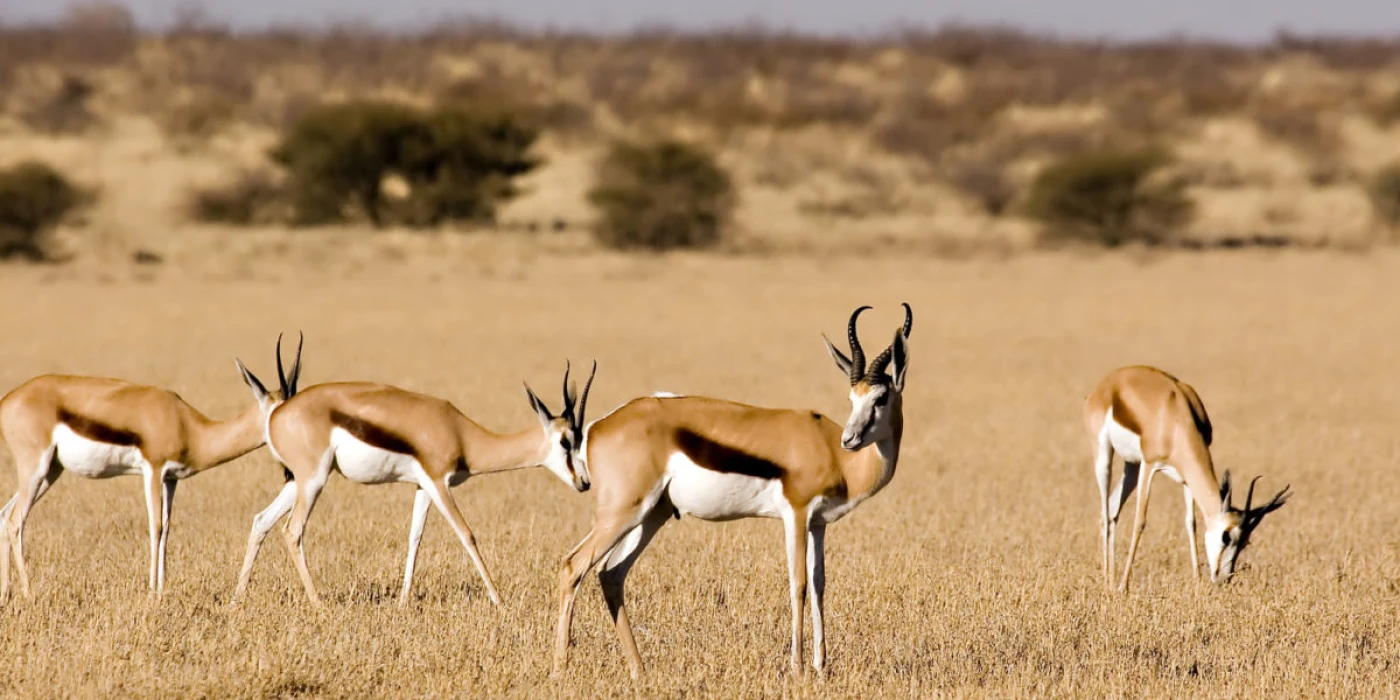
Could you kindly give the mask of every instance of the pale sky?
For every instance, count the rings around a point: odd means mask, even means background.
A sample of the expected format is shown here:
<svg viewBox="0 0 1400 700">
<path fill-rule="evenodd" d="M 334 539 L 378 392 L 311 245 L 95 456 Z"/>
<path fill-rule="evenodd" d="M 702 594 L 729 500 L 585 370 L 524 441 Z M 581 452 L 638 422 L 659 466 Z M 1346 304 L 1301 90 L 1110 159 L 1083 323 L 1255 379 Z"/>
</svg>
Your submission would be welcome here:
<svg viewBox="0 0 1400 700">
<path fill-rule="evenodd" d="M 323 24 L 352 20 L 399 27 L 421 26 L 441 17 L 469 15 L 495 17 L 528 26 L 601 31 L 624 30 L 642 24 L 663 24 L 685 28 L 731 26 L 755 21 L 771 27 L 821 33 L 865 33 L 889 28 L 903 22 L 933 27 L 951 21 L 979 24 L 994 23 L 1073 36 L 1151 37 L 1177 33 L 1202 37 L 1247 40 L 1268 39 L 1279 27 L 1302 33 L 1333 33 L 1400 36 L 1400 0 L 1047 0 L 693 0 L 687 3 L 653 0 L 209 0 L 125 0 L 145 27 L 168 23 L 181 6 L 198 5 L 211 17 L 250 29 L 275 24 Z M 0 0 L 0 22 L 23 22 L 51 18 L 61 12 L 65 0 Z"/>
</svg>

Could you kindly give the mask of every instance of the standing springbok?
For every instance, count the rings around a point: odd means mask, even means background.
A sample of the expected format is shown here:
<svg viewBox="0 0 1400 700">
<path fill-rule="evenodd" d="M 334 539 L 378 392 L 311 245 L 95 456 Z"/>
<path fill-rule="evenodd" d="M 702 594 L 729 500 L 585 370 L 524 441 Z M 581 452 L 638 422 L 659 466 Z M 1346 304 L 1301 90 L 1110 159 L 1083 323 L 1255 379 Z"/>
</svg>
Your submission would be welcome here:
<svg viewBox="0 0 1400 700">
<path fill-rule="evenodd" d="M 824 538 L 826 527 L 881 490 L 894 476 L 903 429 L 902 395 L 908 363 L 908 341 L 913 311 L 904 303 L 905 321 L 889 346 L 867 367 L 855 325 L 860 314 L 871 307 L 858 307 L 848 321 L 849 359 L 826 340 L 827 349 L 850 383 L 851 412 L 844 428 L 815 411 L 759 408 L 711 398 L 660 395 L 632 400 L 587 428 L 584 454 L 597 495 L 592 531 L 567 556 L 558 577 L 559 611 L 553 671 L 557 677 L 566 665 L 574 600 L 584 574 L 601 563 L 600 583 L 632 677 L 640 676 L 642 665 L 624 606 L 624 581 L 643 550 L 670 516 L 685 514 L 712 521 L 757 517 L 781 519 L 784 525 L 791 603 L 791 667 L 801 673 L 803 649 L 803 614 L 808 584 L 812 588 L 813 666 L 822 671 L 825 661 L 824 608 Z"/>
<path fill-rule="evenodd" d="M 1239 555 L 1264 516 L 1285 505 L 1290 493 L 1287 485 L 1267 503 L 1254 509 L 1252 499 L 1258 475 L 1251 481 L 1244 509 L 1231 506 L 1231 484 L 1228 469 L 1217 483 L 1209 449 L 1213 431 L 1203 403 L 1193 387 L 1154 367 L 1133 366 L 1117 369 L 1106 376 L 1084 402 L 1085 423 L 1096 457 L 1095 468 L 1101 499 L 1104 584 L 1111 590 L 1114 565 L 1114 529 L 1123 505 L 1137 485 L 1143 464 L 1149 470 L 1138 496 L 1133 533 L 1119 590 L 1127 591 L 1137 548 L 1145 527 L 1145 517 L 1153 475 L 1160 473 L 1183 485 L 1185 501 L 1185 525 L 1190 547 L 1192 577 L 1199 576 L 1194 503 L 1199 505 L 1206 522 L 1205 546 L 1212 583 L 1222 584 L 1231 578 Z M 1111 466 L 1115 453 L 1124 459 L 1123 476 L 1110 494 Z"/>
<path fill-rule="evenodd" d="M 474 538 L 449 490 L 474 475 L 543 466 L 579 492 L 589 489 L 589 475 L 577 457 L 582 438 L 587 397 L 597 368 L 596 362 L 580 397 L 565 370 L 562 413 L 555 417 L 527 385 L 527 397 L 540 425 L 507 435 L 495 434 L 469 419 L 448 401 L 382 384 L 364 383 L 331 383 L 312 386 L 277 408 L 268 421 L 268 447 L 283 466 L 287 482 L 272 503 L 254 518 L 245 558 L 235 593 L 235 601 L 245 593 L 261 543 L 276 522 L 291 512 L 282 537 L 310 601 L 318 607 L 321 603 L 307 566 L 302 542 L 308 518 L 332 470 L 361 484 L 406 483 L 417 485 L 400 604 L 408 601 L 418 547 L 430 503 L 447 519 L 484 582 L 493 604 L 501 602 Z"/>
<path fill-rule="evenodd" d="M 279 392 L 272 393 L 237 358 L 234 363 L 257 401 L 235 417 L 222 421 L 212 421 L 171 391 L 114 379 L 48 374 L 31 379 L 0 399 L 0 431 L 14 456 L 17 478 L 16 494 L 0 511 L 8 544 L 0 554 L 0 601 L 9 598 L 11 552 L 24 596 L 30 596 L 29 578 L 23 552 L 24 524 L 33 507 L 65 470 L 95 480 L 134 474 L 143 478 L 150 539 L 149 587 L 157 596 L 164 591 L 166 546 L 177 482 L 242 456 L 264 444 L 266 418 L 288 393 L 285 377 Z M 293 377 L 300 371 L 300 344 L 292 371 Z M 277 351 L 279 378 L 283 376 L 279 335 Z"/>
</svg>

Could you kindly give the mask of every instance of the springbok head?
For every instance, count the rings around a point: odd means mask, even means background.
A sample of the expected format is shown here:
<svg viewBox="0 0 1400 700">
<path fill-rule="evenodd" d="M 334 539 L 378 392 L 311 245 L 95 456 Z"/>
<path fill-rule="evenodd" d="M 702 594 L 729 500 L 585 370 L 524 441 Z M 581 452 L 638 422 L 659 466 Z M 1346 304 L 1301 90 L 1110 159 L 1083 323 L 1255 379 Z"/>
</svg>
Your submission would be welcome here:
<svg viewBox="0 0 1400 700">
<path fill-rule="evenodd" d="M 586 457 L 582 452 L 585 425 L 585 413 L 588 396 L 598 365 L 594 360 L 591 372 L 581 395 L 577 393 L 577 385 L 569 383 L 570 368 L 567 362 L 563 385 L 563 408 L 556 417 L 529 387 L 525 385 L 528 399 L 540 422 L 550 446 L 548 454 L 543 464 L 560 479 L 579 492 L 587 491 L 591 485 L 591 478 L 587 468 Z"/>
<path fill-rule="evenodd" d="M 878 355 L 867 367 L 864 352 L 857 334 L 857 320 L 861 313 L 872 307 L 862 306 L 853 312 L 848 323 L 848 340 L 852 356 L 848 358 L 823 335 L 826 347 L 838 367 L 847 377 L 850 383 L 850 398 L 852 410 L 843 430 L 841 443 L 844 450 L 855 451 L 889 437 L 894 430 L 893 423 L 902 419 L 902 396 L 908 364 L 908 340 L 912 325 L 912 309 L 904 302 L 905 320 L 902 328 L 896 330 L 891 345 Z"/>
<path fill-rule="evenodd" d="M 1208 521 L 1205 533 L 1205 544 L 1212 582 L 1218 584 L 1226 583 L 1232 578 L 1239 555 L 1246 547 L 1253 532 L 1265 516 L 1283 506 L 1291 494 L 1287 485 L 1268 502 L 1256 508 L 1252 502 L 1255 485 L 1261 477 L 1257 476 L 1251 481 L 1243 510 L 1236 508 L 1231 504 L 1231 479 L 1228 470 L 1223 475 L 1220 488 L 1221 508 L 1217 516 Z"/>
</svg>

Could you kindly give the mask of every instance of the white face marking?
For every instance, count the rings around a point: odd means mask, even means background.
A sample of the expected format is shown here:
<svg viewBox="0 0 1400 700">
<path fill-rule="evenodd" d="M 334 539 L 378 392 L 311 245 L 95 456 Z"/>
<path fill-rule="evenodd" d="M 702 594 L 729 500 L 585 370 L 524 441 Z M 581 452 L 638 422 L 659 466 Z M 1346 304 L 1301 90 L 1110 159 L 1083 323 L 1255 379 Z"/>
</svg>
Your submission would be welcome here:
<svg viewBox="0 0 1400 700">
<path fill-rule="evenodd" d="M 550 449 L 543 463 L 546 468 L 558 478 L 576 491 L 584 491 L 591 485 L 588 478 L 588 473 L 583 461 L 576 453 L 571 455 L 572 442 L 566 447 L 564 441 L 573 439 L 569 434 L 566 421 L 555 421 L 544 428 Z"/>
<path fill-rule="evenodd" d="M 366 484 L 397 483 L 419 484 L 423 471 L 417 460 L 413 456 L 385 450 L 362 442 L 343 429 L 337 427 L 332 429 L 330 442 L 335 454 L 337 468 L 347 479 Z"/>
<path fill-rule="evenodd" d="M 842 434 L 842 447 L 850 451 L 855 451 L 883 439 L 889 434 L 888 417 L 888 406 L 892 398 L 893 388 L 882 384 L 869 385 L 865 394 L 860 394 L 853 388 L 849 394 L 852 410 Z"/>
<path fill-rule="evenodd" d="M 1213 583 L 1224 583 L 1232 576 L 1239 551 L 1239 544 L 1242 532 L 1239 526 L 1223 514 L 1208 521 L 1205 533 L 1205 545 L 1211 579 Z M 1229 544 L 1226 544 L 1227 535 Z"/>
<path fill-rule="evenodd" d="M 134 446 L 123 446 L 91 440 L 77 434 L 64 424 L 60 423 L 54 427 L 51 438 L 56 447 L 57 458 L 65 470 L 89 478 L 108 478 L 126 475 L 141 475 L 145 469 L 150 468 L 140 450 Z"/>
<path fill-rule="evenodd" d="M 668 493 L 673 505 L 682 513 L 706 520 L 719 521 L 751 517 L 780 517 L 783 511 L 789 507 L 783 495 L 780 481 L 714 471 L 700 466 L 682 453 L 676 452 L 668 459 L 666 472 L 669 479 Z"/>
</svg>

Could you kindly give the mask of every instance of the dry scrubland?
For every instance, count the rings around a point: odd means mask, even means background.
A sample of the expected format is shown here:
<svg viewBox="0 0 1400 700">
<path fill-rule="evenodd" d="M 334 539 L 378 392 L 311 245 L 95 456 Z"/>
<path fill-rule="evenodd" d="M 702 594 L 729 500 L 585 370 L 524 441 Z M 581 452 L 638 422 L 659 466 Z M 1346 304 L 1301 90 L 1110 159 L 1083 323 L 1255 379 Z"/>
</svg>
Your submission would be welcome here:
<svg viewBox="0 0 1400 700">
<path fill-rule="evenodd" d="M 309 608 L 281 547 L 266 547 L 245 608 L 228 607 L 251 516 L 272 498 L 282 480 L 266 450 L 183 484 L 176 502 L 168 598 L 156 604 L 145 597 L 146 535 L 136 482 L 62 479 L 35 511 L 29 549 L 37 595 L 0 609 L 0 693 L 18 698 L 86 694 L 175 697 L 556 696 L 1078 695 L 1143 696 L 1393 695 L 1400 655 L 1396 610 L 1397 355 L 1400 320 L 1384 300 L 1400 296 L 1400 258 L 1384 250 L 1371 255 L 1236 252 L 1147 258 L 1035 255 L 1005 261 L 755 260 L 676 256 L 641 263 L 602 255 L 538 260 L 507 275 L 469 271 L 433 280 L 414 266 L 387 265 L 350 279 L 316 270 L 264 267 L 250 280 L 211 281 L 165 272 L 141 278 L 120 271 L 102 281 L 61 269 L 5 268 L 0 280 L 0 385 L 9 387 L 40 371 L 80 371 L 166 384 L 214 415 L 228 415 L 249 399 L 229 360 L 236 353 L 267 378 L 276 331 L 307 330 L 306 382 L 369 378 L 439 393 L 498 430 L 533 422 L 518 382 L 556 386 L 565 357 L 600 359 L 594 416 L 629 397 L 656 390 L 712 394 L 765 405 L 810 407 L 844 418 L 844 383 L 821 347 L 818 332 L 837 334 L 854 304 L 878 304 L 863 326 L 872 344 L 898 322 L 897 301 L 910 300 L 916 312 L 904 452 L 892 486 L 833 528 L 829 539 L 831 667 L 825 681 L 793 679 L 785 672 L 786 584 L 777 522 L 672 523 L 633 572 L 630 601 L 649 675 L 629 683 L 593 577 L 580 598 L 573 663 L 564 681 L 547 681 L 556 562 L 587 531 L 592 497 L 573 493 L 542 470 L 475 479 L 456 490 L 506 600 L 493 609 L 458 545 L 435 514 L 427 530 L 415 598 L 405 610 L 395 604 L 412 498 L 408 487 L 357 487 L 334 478 L 309 527 L 308 556 L 328 607 Z M 1106 369 L 1133 361 L 1161 364 L 1199 386 L 1217 425 L 1217 462 L 1242 477 L 1263 473 L 1267 491 L 1291 481 L 1298 496 L 1262 526 L 1234 584 L 1220 589 L 1188 580 L 1175 487 L 1159 483 L 1133 593 L 1105 596 L 1099 584 L 1096 495 L 1079 400 Z M 13 488 L 7 456 L 0 488 Z"/>
<path fill-rule="evenodd" d="M 48 161 L 101 194 L 96 207 L 60 236 L 68 251 L 87 257 L 125 258 L 142 249 L 182 264 L 221 257 L 244 238 L 280 237 L 280 231 L 240 232 L 188 224 L 190 192 L 270 167 L 266 152 L 289 122 L 319 102 L 369 98 L 424 105 L 447 99 L 528 113 L 544 132 L 536 151 L 545 164 L 522 182 L 526 194 L 499 212 L 506 228 L 579 228 L 594 217 L 584 197 L 603 146 L 613 138 L 679 137 L 714 149 L 739 190 L 736 245 L 767 250 L 859 250 L 898 247 L 949 254 L 1020 249 L 1034 241 L 1036 230 L 1021 213 L 1029 184 L 1048 163 L 1087 151 L 1161 145 L 1176 158 L 1159 178 L 1182 184 L 1196 211 L 1179 236 L 1192 245 L 1247 241 L 1360 248 L 1395 235 L 1374 214 L 1366 192 L 1373 174 L 1400 159 L 1400 41 L 1288 36 L 1250 47 L 1180 39 L 1128 44 L 1062 40 L 1005 30 L 972 28 L 895 32 L 865 40 L 821 39 L 750 28 L 691 36 L 656 29 L 617 37 L 531 33 L 487 23 L 449 23 L 409 36 L 361 26 L 235 34 L 190 12 L 167 34 L 137 34 L 120 5 L 80 4 L 59 26 L 0 28 L 0 167 L 28 157 Z"/>
</svg>

